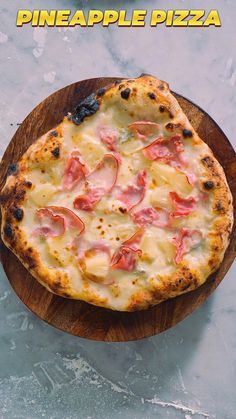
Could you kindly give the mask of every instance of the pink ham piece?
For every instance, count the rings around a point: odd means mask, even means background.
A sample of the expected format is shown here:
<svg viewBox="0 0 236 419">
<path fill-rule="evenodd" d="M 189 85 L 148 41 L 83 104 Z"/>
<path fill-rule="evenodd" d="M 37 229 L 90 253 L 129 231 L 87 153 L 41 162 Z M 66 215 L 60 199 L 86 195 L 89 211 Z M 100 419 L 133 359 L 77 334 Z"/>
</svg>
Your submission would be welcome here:
<svg viewBox="0 0 236 419">
<path fill-rule="evenodd" d="M 79 183 L 81 180 L 85 179 L 85 177 L 88 173 L 88 169 L 83 161 L 81 156 L 79 152 L 74 150 L 71 154 L 71 155 L 67 161 L 67 163 L 64 171 L 62 183 L 63 185 L 63 189 L 69 191 L 73 189 L 75 185 Z"/>
<path fill-rule="evenodd" d="M 92 211 L 96 205 L 102 198 L 103 196 L 107 194 L 112 190 L 115 185 L 117 179 L 119 164 L 119 162 L 116 156 L 112 154 L 106 154 L 102 160 L 97 166 L 93 172 L 87 176 L 86 181 L 86 193 L 75 198 L 74 203 L 73 202 L 75 208 L 81 210 L 88 211 Z"/>
<path fill-rule="evenodd" d="M 193 197 L 185 198 L 187 199 L 182 198 L 175 192 L 170 192 L 169 195 L 173 205 L 175 209 L 176 210 L 171 213 L 171 217 L 176 218 L 184 216 L 188 216 L 191 213 L 196 210 L 197 199 Z"/>
<path fill-rule="evenodd" d="M 107 147 L 110 151 L 118 152 L 117 151 L 117 146 L 118 136 L 118 132 L 115 130 L 111 128 L 107 127 L 104 126 L 104 127 L 99 128 L 98 133 L 99 131 L 99 136 L 101 140 Z"/>
<path fill-rule="evenodd" d="M 143 231 L 139 230 L 129 239 L 124 242 L 121 246 L 113 255 L 111 261 L 111 268 L 113 269 L 117 269 L 124 270 L 130 272 L 135 268 L 137 256 L 140 256 L 142 253 L 141 249 L 139 249 L 139 245 L 142 237 L 143 235 Z"/>
<path fill-rule="evenodd" d="M 117 199 L 121 201 L 121 202 L 125 204 L 126 209 L 128 212 L 140 203 L 141 203 L 144 198 L 146 189 L 147 179 L 147 174 L 145 170 L 141 170 L 140 172 L 139 170 L 137 177 L 136 184 L 130 185 L 125 188 L 125 190 L 119 192 L 117 196 Z"/>
<path fill-rule="evenodd" d="M 169 225 L 169 212 L 161 208 L 146 207 L 136 212 L 131 215 L 133 222 L 137 224 L 141 227 L 143 227 L 147 225 L 152 225 L 156 227 L 161 227 L 159 228 L 168 227 Z"/>
<path fill-rule="evenodd" d="M 137 121 L 133 123 L 129 125 L 128 124 L 128 128 L 136 134 L 142 141 L 146 141 L 147 140 L 149 136 L 154 136 L 158 135 L 160 129 L 160 125 L 156 123 L 149 121 Z"/>
<path fill-rule="evenodd" d="M 184 254 L 188 252 L 193 248 L 198 246 L 202 240 L 202 233 L 198 230 L 192 230 L 185 228 L 181 228 L 183 229 L 180 229 L 175 237 L 173 237 L 172 241 L 176 248 L 176 252 L 174 260 L 176 264 L 179 264 L 182 260 Z"/>
<path fill-rule="evenodd" d="M 43 225 L 35 230 L 34 230 L 33 234 L 38 236 L 49 237 L 55 237 L 62 236 L 65 232 L 67 228 L 72 228 L 78 230 L 78 236 L 84 231 L 85 227 L 83 222 L 74 212 L 69 209 L 64 207 L 54 206 L 50 206 L 37 210 L 36 214 L 40 221 Z"/>
<path fill-rule="evenodd" d="M 47 208 L 41 208 L 36 211 L 36 215 L 40 222 L 42 226 L 37 228 L 33 231 L 33 235 L 35 236 L 50 237 L 57 237 L 63 235 L 65 231 L 65 225 L 64 218 L 59 215 L 55 215 L 52 211 Z"/>
</svg>

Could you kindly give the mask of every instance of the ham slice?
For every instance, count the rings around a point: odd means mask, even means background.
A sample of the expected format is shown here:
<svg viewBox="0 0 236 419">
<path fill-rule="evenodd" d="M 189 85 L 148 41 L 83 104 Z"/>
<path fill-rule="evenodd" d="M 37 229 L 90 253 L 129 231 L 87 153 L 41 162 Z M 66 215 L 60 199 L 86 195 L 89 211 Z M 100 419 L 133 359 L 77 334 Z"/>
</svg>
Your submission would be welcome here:
<svg viewBox="0 0 236 419">
<path fill-rule="evenodd" d="M 160 125 L 156 123 L 149 121 L 137 121 L 133 123 L 129 125 L 128 124 L 128 128 L 136 134 L 142 141 L 146 141 L 150 136 L 155 136 L 159 133 L 160 129 Z"/>
<path fill-rule="evenodd" d="M 129 239 L 124 242 L 123 243 L 119 249 L 113 254 L 111 261 L 111 268 L 113 269 L 117 269 L 124 270 L 130 272 L 134 269 L 136 264 L 137 256 L 139 256 L 143 253 L 139 247 L 140 242 L 143 235 L 143 231 L 139 230 Z"/>
<path fill-rule="evenodd" d="M 112 190 L 116 183 L 119 165 L 119 162 L 116 156 L 112 154 L 106 154 L 102 160 L 97 166 L 95 170 L 87 176 L 86 181 L 86 193 L 75 198 L 74 203 L 73 202 L 75 208 L 81 210 L 88 211 L 92 211 L 96 205 L 102 198 L 103 196 L 107 194 Z"/>
<path fill-rule="evenodd" d="M 117 196 L 117 199 L 121 201 L 121 202 L 125 204 L 126 209 L 128 212 L 140 203 L 144 198 L 146 189 L 147 179 L 147 174 L 145 170 L 141 170 L 140 172 L 139 170 L 137 177 L 136 184 L 130 185 L 127 186 L 124 190 L 119 192 Z"/>
<path fill-rule="evenodd" d="M 171 213 L 171 217 L 176 218 L 184 216 L 188 216 L 191 213 L 196 210 L 197 199 L 193 197 L 185 198 L 187 199 L 182 198 L 175 192 L 170 192 L 169 194 L 173 205 L 175 209 L 175 211 Z"/>
<path fill-rule="evenodd" d="M 98 131 L 100 139 L 107 147 L 110 151 L 118 152 L 117 151 L 117 146 L 118 136 L 118 132 L 114 129 L 107 127 L 103 126 L 105 127 L 100 127 Z"/>
<path fill-rule="evenodd" d="M 141 227 L 147 226 L 148 225 L 152 225 L 156 227 L 160 227 L 160 228 L 169 226 L 169 215 L 168 211 L 165 210 L 160 208 L 146 207 L 142 209 L 141 210 L 134 213 L 132 215 L 133 222 L 137 224 Z"/>
<path fill-rule="evenodd" d="M 192 230 L 185 228 L 181 228 L 183 229 L 180 229 L 175 237 L 173 237 L 172 241 L 176 248 L 176 252 L 174 260 L 176 264 L 178 264 L 182 261 L 183 255 L 190 251 L 192 248 L 196 247 L 201 243 L 202 239 L 202 233 L 198 230 Z"/>
<path fill-rule="evenodd" d="M 83 161 L 79 151 L 74 150 L 71 154 L 71 155 L 67 161 L 67 163 L 64 171 L 62 183 L 63 187 L 64 190 L 68 190 L 69 191 L 73 189 L 75 185 L 79 183 L 81 180 L 85 179 L 85 177 L 88 173 L 88 169 Z"/>
<path fill-rule="evenodd" d="M 49 207 L 42 208 L 36 211 L 36 214 L 42 226 L 34 230 L 33 234 L 37 236 L 50 237 L 55 237 L 62 236 L 65 232 L 67 228 L 72 228 L 76 230 L 78 236 L 84 231 L 85 227 L 83 222 L 74 212 L 69 209 L 64 207 L 54 206 L 47 206 Z"/>
</svg>

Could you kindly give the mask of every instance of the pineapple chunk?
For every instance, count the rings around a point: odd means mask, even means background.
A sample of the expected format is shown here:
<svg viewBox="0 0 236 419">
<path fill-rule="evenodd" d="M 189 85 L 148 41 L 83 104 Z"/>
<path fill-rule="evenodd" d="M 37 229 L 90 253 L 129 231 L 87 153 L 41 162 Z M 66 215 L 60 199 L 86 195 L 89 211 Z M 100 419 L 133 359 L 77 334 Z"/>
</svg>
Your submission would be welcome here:
<svg viewBox="0 0 236 419">
<path fill-rule="evenodd" d="M 153 236 L 152 234 L 146 233 L 143 237 L 141 243 L 140 242 L 140 247 L 143 253 L 142 258 L 144 260 L 151 261 L 159 256 L 160 256 L 160 252 L 157 246 Z"/>
<path fill-rule="evenodd" d="M 142 149 L 143 149 L 143 144 L 141 140 L 137 139 L 135 139 L 131 137 L 130 139 L 127 139 L 127 141 L 123 142 L 120 143 L 120 149 L 124 155 L 128 156 Z"/>
<path fill-rule="evenodd" d="M 87 257 L 86 258 L 86 263 L 85 261 L 86 267 L 86 273 L 90 275 L 95 275 L 93 276 L 104 278 L 108 275 L 109 267 L 109 259 L 108 255 L 104 252 L 96 252 L 94 253 L 93 253 Z"/>
<path fill-rule="evenodd" d="M 161 186 L 167 184 L 171 186 L 172 190 L 174 190 L 181 193 L 186 195 L 190 193 L 192 189 L 192 187 L 188 182 L 186 175 L 177 171 L 177 170 L 170 166 L 166 164 L 157 162 L 153 162 L 151 166 L 151 173 L 154 179 L 157 186 Z"/>
<path fill-rule="evenodd" d="M 91 170 L 95 169 L 96 166 L 102 159 L 107 152 L 107 150 L 105 146 L 101 143 L 99 143 L 94 140 L 93 140 L 92 136 L 87 135 L 83 135 L 83 137 L 81 137 L 77 147 L 81 154 L 84 160 L 89 166 Z"/>
<path fill-rule="evenodd" d="M 66 234 L 61 237 L 57 237 L 47 238 L 46 243 L 47 243 L 50 255 L 61 265 L 66 267 L 67 266 L 73 261 L 73 256 L 72 252 L 69 247 L 69 242 L 71 241 L 70 237 Z"/>
<path fill-rule="evenodd" d="M 157 207 L 165 208 L 171 210 L 172 207 L 171 204 L 169 193 L 172 189 L 167 185 L 165 186 L 160 186 L 154 189 L 150 194 L 150 199 L 152 206 Z"/>
<path fill-rule="evenodd" d="M 52 197 L 56 191 L 56 189 L 52 184 L 48 183 L 43 183 L 45 184 L 40 184 L 36 185 L 34 189 L 29 193 L 29 196 L 37 206 L 45 206 L 49 201 Z"/>
</svg>

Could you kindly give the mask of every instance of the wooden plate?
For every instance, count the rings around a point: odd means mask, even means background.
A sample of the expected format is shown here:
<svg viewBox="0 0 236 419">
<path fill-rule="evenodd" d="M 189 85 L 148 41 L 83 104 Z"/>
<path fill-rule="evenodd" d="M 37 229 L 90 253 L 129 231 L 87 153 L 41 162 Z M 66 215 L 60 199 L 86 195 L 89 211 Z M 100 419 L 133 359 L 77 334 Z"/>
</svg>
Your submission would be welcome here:
<svg viewBox="0 0 236 419">
<path fill-rule="evenodd" d="M 231 241 L 219 270 L 209 278 L 205 284 L 195 291 L 162 303 L 151 309 L 141 312 L 125 313 L 117 312 L 93 306 L 83 302 L 71 300 L 59 297 L 49 292 L 36 281 L 27 271 L 13 254 L 1 242 L 1 258 L 4 269 L 13 288 L 21 300 L 32 312 L 51 325 L 76 336 L 103 341 L 126 341 L 144 338 L 157 334 L 175 325 L 201 305 L 219 284 L 233 262 L 236 252 L 235 240 L 236 230 L 234 225 Z M 10 143 L 3 157 L 0 167 L 0 191 L 5 182 L 7 168 L 9 164 L 18 160 L 30 145 L 40 136 L 59 123 L 65 114 L 69 111 L 82 99 L 98 88 L 104 86 L 113 81 L 121 79 L 115 78 L 96 78 L 75 83 L 56 92 L 47 98 L 33 110 L 20 126 Z M 236 202 L 236 161 L 235 152 L 224 134 L 217 124 L 201 109 L 190 101 L 174 93 L 180 104 L 202 139 L 209 145 L 224 168 L 235 202 Z"/>
</svg>

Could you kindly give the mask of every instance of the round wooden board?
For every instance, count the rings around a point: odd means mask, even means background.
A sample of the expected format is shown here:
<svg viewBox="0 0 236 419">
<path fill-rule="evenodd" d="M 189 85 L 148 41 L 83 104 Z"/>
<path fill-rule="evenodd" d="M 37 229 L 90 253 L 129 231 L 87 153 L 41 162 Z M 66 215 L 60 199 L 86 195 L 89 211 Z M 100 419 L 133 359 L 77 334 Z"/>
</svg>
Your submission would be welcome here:
<svg viewBox="0 0 236 419">
<path fill-rule="evenodd" d="M 231 241 L 219 270 L 209 278 L 205 284 L 195 291 L 164 302 L 146 311 L 128 313 L 117 312 L 93 306 L 83 302 L 62 298 L 49 292 L 36 281 L 27 271 L 13 254 L 1 242 L 1 259 L 4 269 L 13 288 L 24 304 L 34 313 L 49 324 L 69 333 L 80 337 L 103 341 L 126 341 L 139 339 L 157 334 L 175 325 L 200 306 L 220 283 L 234 260 L 236 252 L 235 240 L 236 230 L 234 225 Z M 79 101 L 90 94 L 98 88 L 120 79 L 116 78 L 96 78 L 75 83 L 56 92 L 47 98 L 32 111 L 17 130 L 4 155 L 0 167 L 0 191 L 5 183 L 7 168 L 10 163 L 16 162 L 33 142 L 40 136 L 58 124 L 66 113 L 72 110 Z M 236 159 L 234 150 L 219 126 L 201 109 L 190 101 L 174 93 L 184 111 L 202 139 L 209 145 L 224 168 L 235 202 L 236 202 Z"/>
</svg>

